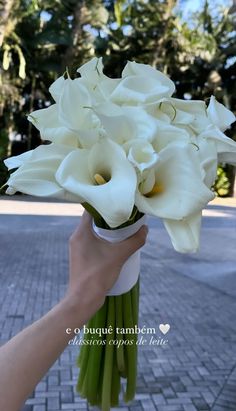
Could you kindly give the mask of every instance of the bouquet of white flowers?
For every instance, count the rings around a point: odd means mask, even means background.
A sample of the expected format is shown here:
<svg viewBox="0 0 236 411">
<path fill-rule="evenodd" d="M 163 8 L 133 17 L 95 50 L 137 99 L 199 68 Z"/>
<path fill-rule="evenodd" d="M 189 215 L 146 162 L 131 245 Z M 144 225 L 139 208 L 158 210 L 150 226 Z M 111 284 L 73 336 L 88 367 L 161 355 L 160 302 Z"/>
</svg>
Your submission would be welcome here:
<svg viewBox="0 0 236 411">
<path fill-rule="evenodd" d="M 56 103 L 47 108 L 32 113 L 27 117 L 39 130 L 43 140 L 48 140 L 52 144 L 42 145 L 19 156 L 4 160 L 9 169 L 18 169 L 11 174 L 7 184 L 7 194 L 13 194 L 17 191 L 38 196 L 50 196 L 75 201 L 82 204 L 94 216 L 94 230 L 102 237 L 110 241 L 119 241 L 134 233 L 143 223 L 146 214 L 162 218 L 175 250 L 179 252 L 193 252 L 198 249 L 202 210 L 214 196 L 211 188 L 215 180 L 218 161 L 236 164 L 236 143 L 223 133 L 235 120 L 235 116 L 212 96 L 208 106 L 202 101 L 186 101 L 171 97 L 175 90 L 175 85 L 167 76 L 148 65 L 128 61 L 119 79 L 112 79 L 103 74 L 102 59 L 94 58 L 78 69 L 80 77 L 72 80 L 68 72 L 51 85 L 50 92 Z M 83 344 L 79 358 L 80 373 L 77 390 L 93 405 L 99 405 L 105 411 L 118 404 L 121 378 L 127 378 L 125 401 L 131 400 L 135 396 L 137 352 L 136 335 L 131 332 L 138 323 L 139 269 L 139 253 L 135 253 L 124 266 L 117 282 L 109 293 L 104 305 L 86 326 L 90 329 L 111 328 L 105 336 L 99 335 L 100 343 L 96 345 Z M 83 337 L 88 340 L 93 337 L 92 332 Z"/>
</svg>

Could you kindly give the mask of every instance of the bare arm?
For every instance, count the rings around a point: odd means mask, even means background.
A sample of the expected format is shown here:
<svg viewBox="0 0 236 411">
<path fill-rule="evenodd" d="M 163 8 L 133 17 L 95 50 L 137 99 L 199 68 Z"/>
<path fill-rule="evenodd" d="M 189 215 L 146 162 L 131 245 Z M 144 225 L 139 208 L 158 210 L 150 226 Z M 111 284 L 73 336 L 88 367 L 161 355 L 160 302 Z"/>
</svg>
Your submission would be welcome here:
<svg viewBox="0 0 236 411">
<path fill-rule="evenodd" d="M 102 306 L 107 292 L 115 282 L 122 266 L 128 257 L 145 243 L 147 229 L 144 225 L 138 233 L 126 240 L 116 244 L 111 244 L 96 237 L 93 233 L 91 227 L 91 217 L 84 212 L 81 223 L 70 239 L 70 274 L 68 290 L 63 300 L 43 317 L 22 331 L 0 348 L 0 410 L 18 411 L 21 406 L 47 371 L 66 347 L 71 336 L 66 333 L 67 328 L 81 328 L 96 311 Z"/>
</svg>

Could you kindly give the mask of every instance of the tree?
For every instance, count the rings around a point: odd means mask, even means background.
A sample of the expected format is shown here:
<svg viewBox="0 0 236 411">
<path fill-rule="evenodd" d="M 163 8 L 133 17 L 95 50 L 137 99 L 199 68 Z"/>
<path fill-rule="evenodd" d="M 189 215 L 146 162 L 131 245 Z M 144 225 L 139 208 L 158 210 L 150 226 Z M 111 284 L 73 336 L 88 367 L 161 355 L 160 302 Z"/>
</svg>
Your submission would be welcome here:
<svg viewBox="0 0 236 411">
<path fill-rule="evenodd" d="M 0 3 L 0 18 L 1 16 L 0 23 L 0 47 L 2 47 L 3 41 L 7 31 L 8 23 L 9 16 L 10 16 L 13 5 L 14 0 L 1 0 Z"/>
<path fill-rule="evenodd" d="M 93 36 L 86 28 L 91 26 L 92 20 L 96 17 L 96 27 L 100 27 L 105 23 L 99 21 L 99 12 L 101 15 L 102 2 L 93 0 L 86 1 L 82 0 L 64 0 L 60 2 L 56 0 L 17 0 L 12 8 L 8 8 L 8 28 L 4 32 L 3 46 L 0 56 L 3 62 L 1 72 L 0 117 L 4 122 L 4 128 L 9 135 L 13 124 L 16 132 L 22 135 L 22 139 L 28 139 L 28 149 L 33 148 L 40 143 L 39 137 L 25 119 L 26 114 L 34 109 L 42 108 L 51 101 L 48 89 L 52 82 L 65 71 L 66 65 L 72 71 L 86 60 L 94 55 Z"/>
<path fill-rule="evenodd" d="M 236 8 L 235 1 L 231 7 L 223 7 L 219 10 L 209 4 L 210 0 L 205 1 L 203 9 L 189 17 L 188 22 L 182 18 L 180 3 L 176 0 L 63 0 L 0 0 L 1 19 L 0 24 L 0 60 L 2 64 L 0 71 L 0 119 L 2 127 L 0 138 L 3 142 L 1 135 L 8 135 L 13 131 L 21 136 L 22 142 L 17 145 L 17 150 L 34 147 L 41 143 L 38 132 L 26 121 L 26 114 L 33 110 L 44 107 L 52 101 L 48 91 L 50 84 L 68 68 L 71 76 L 76 75 L 76 68 L 95 55 L 104 57 L 105 69 L 106 73 L 113 77 L 119 76 L 128 59 L 149 64 L 169 75 L 174 81 L 177 87 L 176 96 L 180 98 L 207 99 L 213 94 L 233 111 L 235 108 L 236 90 L 234 74 L 236 67 L 234 34 L 236 27 L 235 18 Z M 224 170 L 227 175 L 234 176 L 234 169 L 227 166 Z M 233 137 L 236 132 L 232 129 L 229 136 Z"/>
<path fill-rule="evenodd" d="M 173 10 L 176 5 L 176 0 L 167 0 L 160 2 L 138 0 L 134 1 L 110 1 L 105 2 L 109 12 L 109 19 L 107 28 L 105 33 L 99 33 L 95 43 L 97 55 L 106 55 L 106 62 L 107 72 L 114 76 L 119 75 L 127 60 L 135 60 L 142 63 L 149 64 L 167 73 L 169 72 L 169 68 L 175 56 L 178 45 L 175 39 L 175 34 L 173 30 L 174 18 Z"/>
<path fill-rule="evenodd" d="M 178 43 L 182 45 L 182 50 L 178 56 L 178 64 L 171 76 L 177 82 L 177 96 L 181 98 L 186 97 L 196 99 L 204 99 L 207 101 L 212 94 L 232 111 L 236 111 L 236 86 L 235 82 L 236 60 L 235 56 L 236 50 L 236 45 L 234 40 L 236 10 L 235 6 L 219 8 L 214 9 L 214 5 L 210 5 L 208 0 L 206 0 L 202 11 L 194 14 L 188 23 L 176 20 L 178 33 Z M 233 195 L 233 190 L 235 175 L 235 168 L 228 165 L 222 165 L 218 173 L 218 179 L 215 185 L 216 191 L 224 195 Z M 228 136 L 235 139 L 236 129 L 235 124 L 231 129 L 227 131 Z M 218 190 L 223 184 L 225 189 Z"/>
</svg>

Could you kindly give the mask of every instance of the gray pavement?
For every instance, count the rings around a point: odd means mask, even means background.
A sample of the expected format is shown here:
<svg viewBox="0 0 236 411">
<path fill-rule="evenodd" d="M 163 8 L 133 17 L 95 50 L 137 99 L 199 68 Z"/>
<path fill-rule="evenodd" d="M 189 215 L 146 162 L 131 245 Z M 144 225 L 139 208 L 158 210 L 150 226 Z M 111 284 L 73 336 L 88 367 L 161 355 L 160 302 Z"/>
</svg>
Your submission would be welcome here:
<svg viewBox="0 0 236 411">
<path fill-rule="evenodd" d="M 202 411 L 206 410 L 219 411 L 236 410 L 236 211 L 236 207 L 212 204 L 204 212 L 200 253 L 183 256 L 175 252 L 162 225 L 158 220 L 149 219 L 150 230 L 148 241 L 143 250 L 142 260 L 140 318 L 140 326 L 157 328 L 155 339 L 163 338 L 169 341 L 163 346 L 151 344 L 151 336 L 147 334 L 147 344 L 139 347 L 139 364 L 136 400 L 127 405 L 121 402 L 120 410 L 125 411 Z M 31 215 L 27 215 L 15 206 L 15 214 L 8 211 L 12 205 L 1 207 L 5 199 L 0 204 L 0 278 L 1 282 L 0 295 L 0 319 L 1 343 L 5 342 L 24 327 L 44 314 L 63 296 L 67 282 L 68 270 L 67 241 L 71 233 L 79 221 L 74 207 L 72 213 L 69 205 L 64 205 L 64 211 L 55 212 L 55 203 L 52 213 L 49 204 L 47 212 L 39 213 L 37 208 L 31 208 Z M 78 373 L 75 362 L 78 352 L 77 346 L 69 346 L 48 373 L 38 385 L 24 407 L 24 411 L 94 410 L 94 407 L 88 407 L 86 401 L 80 398 L 74 389 Z M 161 323 L 170 325 L 169 331 L 164 337 L 158 327 Z"/>
</svg>

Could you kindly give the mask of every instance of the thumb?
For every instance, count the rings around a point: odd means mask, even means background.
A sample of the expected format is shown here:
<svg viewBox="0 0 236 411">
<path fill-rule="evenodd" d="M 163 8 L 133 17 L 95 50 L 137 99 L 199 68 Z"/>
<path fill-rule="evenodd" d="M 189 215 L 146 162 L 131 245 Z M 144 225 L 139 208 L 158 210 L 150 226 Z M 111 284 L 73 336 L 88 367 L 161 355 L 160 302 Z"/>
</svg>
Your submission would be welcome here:
<svg viewBox="0 0 236 411">
<path fill-rule="evenodd" d="M 143 225 L 136 233 L 121 242 L 120 243 L 121 250 L 122 250 L 126 259 L 145 244 L 148 232 L 148 227 L 147 225 Z"/>
</svg>

